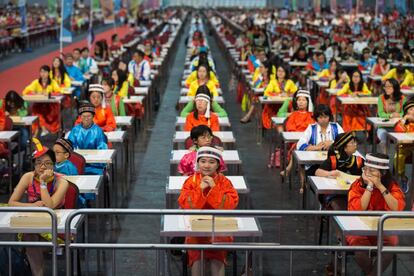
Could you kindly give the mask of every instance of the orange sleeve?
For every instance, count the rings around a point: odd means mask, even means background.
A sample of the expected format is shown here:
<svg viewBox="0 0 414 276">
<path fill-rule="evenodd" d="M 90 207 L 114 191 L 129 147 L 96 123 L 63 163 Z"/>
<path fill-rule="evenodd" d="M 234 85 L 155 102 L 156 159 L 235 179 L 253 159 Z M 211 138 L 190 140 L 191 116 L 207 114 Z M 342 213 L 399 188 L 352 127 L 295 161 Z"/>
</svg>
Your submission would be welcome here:
<svg viewBox="0 0 414 276">
<path fill-rule="evenodd" d="M 206 202 L 206 197 L 204 196 L 200 187 L 198 178 L 194 176 L 190 176 L 185 182 L 181 190 L 180 195 L 178 199 L 179 206 L 183 209 L 203 209 L 204 206 Z M 194 183 L 194 178 L 198 179 Z"/>
<path fill-rule="evenodd" d="M 405 197 L 398 184 L 392 183 L 389 188 L 389 191 L 392 196 L 398 201 L 398 210 L 396 211 L 403 211 L 405 207 L 406 202 L 405 201 Z M 389 210 L 388 207 L 389 206 L 386 206 L 387 210 Z"/>
<path fill-rule="evenodd" d="M 361 204 L 361 198 L 365 190 L 364 189 L 360 187 L 360 180 L 356 180 L 351 186 L 348 193 L 348 210 L 351 211 L 362 211 Z"/>
<path fill-rule="evenodd" d="M 406 132 L 406 128 L 405 127 L 402 123 L 401 120 L 395 125 L 394 130 L 396 132 Z"/>
<path fill-rule="evenodd" d="M 105 132 L 114 131 L 116 128 L 116 122 L 113 114 L 111 109 L 108 107 L 105 108 L 106 114 L 106 123 L 104 127 L 103 126 L 103 131 Z"/>
<path fill-rule="evenodd" d="M 210 123 L 210 127 L 213 132 L 216 131 L 220 131 L 220 127 L 218 119 L 218 116 L 215 114 L 211 114 Z"/>
<path fill-rule="evenodd" d="M 222 176 L 217 180 L 216 186 L 210 190 L 207 196 L 207 203 L 215 209 L 234 209 L 237 207 L 239 198 L 237 192 L 230 181 L 226 177 Z"/>
<path fill-rule="evenodd" d="M 184 127 L 184 131 L 191 131 L 191 130 L 193 126 L 193 112 L 191 112 L 191 113 L 187 115 Z"/>
<path fill-rule="evenodd" d="M 0 108 L 0 129 L 1 131 L 5 130 L 6 124 L 6 118 L 5 113 L 3 108 Z"/>
</svg>

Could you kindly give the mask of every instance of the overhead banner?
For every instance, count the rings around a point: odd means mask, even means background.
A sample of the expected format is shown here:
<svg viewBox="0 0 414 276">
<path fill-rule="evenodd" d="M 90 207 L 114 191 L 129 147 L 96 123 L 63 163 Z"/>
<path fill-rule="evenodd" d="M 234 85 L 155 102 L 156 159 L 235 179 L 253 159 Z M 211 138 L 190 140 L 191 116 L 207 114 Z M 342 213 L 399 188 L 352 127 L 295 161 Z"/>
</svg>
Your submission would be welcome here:
<svg viewBox="0 0 414 276">
<path fill-rule="evenodd" d="M 57 16 L 57 1 L 53 0 L 48 0 L 48 12 L 49 16 L 56 18 Z"/>
<path fill-rule="evenodd" d="M 100 0 L 101 7 L 104 19 L 104 23 L 107 24 L 111 24 L 115 22 L 114 9 L 113 0 Z"/>
<path fill-rule="evenodd" d="M 330 0 L 330 7 L 331 13 L 336 14 L 337 12 L 337 4 L 336 0 Z"/>
<path fill-rule="evenodd" d="M 72 42 L 71 23 L 71 18 L 74 0 L 62 0 L 62 8 L 61 15 L 62 13 L 61 28 L 61 34 L 60 38 L 61 42 Z"/>
<path fill-rule="evenodd" d="M 26 15 L 26 0 L 19 0 L 18 3 L 19 11 L 21 18 L 21 33 L 27 33 Z"/>
<path fill-rule="evenodd" d="M 121 8 L 121 0 L 116 0 L 112 1 L 114 2 L 114 10 L 116 15 L 118 15 L 119 12 Z"/>
<path fill-rule="evenodd" d="M 95 11 L 99 10 L 100 8 L 100 0 L 92 0 L 92 10 Z"/>
</svg>

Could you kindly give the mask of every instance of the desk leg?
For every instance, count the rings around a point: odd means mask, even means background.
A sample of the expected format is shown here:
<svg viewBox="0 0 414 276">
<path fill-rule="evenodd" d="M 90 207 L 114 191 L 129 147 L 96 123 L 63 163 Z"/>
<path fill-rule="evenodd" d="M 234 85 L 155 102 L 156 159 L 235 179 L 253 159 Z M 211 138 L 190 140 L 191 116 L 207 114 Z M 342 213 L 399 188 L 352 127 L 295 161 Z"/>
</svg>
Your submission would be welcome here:
<svg viewBox="0 0 414 276">
<path fill-rule="evenodd" d="M 372 143 L 372 149 L 373 153 L 376 153 L 376 138 L 375 140 L 378 131 L 378 127 L 375 126 L 375 124 L 373 124 L 373 128 Z"/>
<path fill-rule="evenodd" d="M 13 162 L 12 149 L 11 145 L 12 146 L 11 142 L 12 141 L 8 142 L 8 146 L 9 152 L 8 158 L 9 174 L 9 194 L 11 195 L 13 191 L 12 174 L 13 176 Z"/>
<path fill-rule="evenodd" d="M 287 152 L 287 147 L 286 143 L 282 138 L 283 148 L 283 166 L 284 176 L 281 176 L 283 177 L 281 178 L 285 180 L 286 172 L 286 166 L 287 168 L 286 163 L 287 155 L 286 150 Z M 291 187 L 288 188 L 291 190 Z"/>
</svg>

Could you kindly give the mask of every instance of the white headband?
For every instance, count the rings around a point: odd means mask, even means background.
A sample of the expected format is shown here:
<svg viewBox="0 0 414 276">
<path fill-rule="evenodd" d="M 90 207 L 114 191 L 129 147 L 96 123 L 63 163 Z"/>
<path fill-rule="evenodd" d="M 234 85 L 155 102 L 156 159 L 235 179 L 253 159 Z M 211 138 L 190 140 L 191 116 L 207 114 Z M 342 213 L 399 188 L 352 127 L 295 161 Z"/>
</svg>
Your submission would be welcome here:
<svg viewBox="0 0 414 276">
<path fill-rule="evenodd" d="M 307 97 L 308 99 L 308 110 L 309 112 L 313 112 L 313 105 L 312 100 L 310 94 L 310 92 L 306 90 L 299 90 L 296 94 L 296 98 L 298 98 L 300 96 Z"/>
<path fill-rule="evenodd" d="M 204 116 L 207 118 L 210 118 L 210 103 L 211 99 L 209 95 L 205 94 L 201 94 L 203 93 L 196 95 L 195 97 L 195 101 L 198 100 L 202 100 L 207 102 L 207 108 Z"/>
<path fill-rule="evenodd" d="M 95 92 L 101 93 L 102 95 L 102 107 L 105 108 L 106 108 L 106 101 L 104 96 L 105 92 L 103 86 L 100 84 L 93 84 L 89 85 L 89 90 L 88 90 L 90 93 Z"/>
<path fill-rule="evenodd" d="M 363 165 L 377 169 L 388 170 L 390 169 L 389 164 L 390 160 L 376 157 L 370 154 L 367 154 L 366 157 L 365 164 Z"/>
</svg>

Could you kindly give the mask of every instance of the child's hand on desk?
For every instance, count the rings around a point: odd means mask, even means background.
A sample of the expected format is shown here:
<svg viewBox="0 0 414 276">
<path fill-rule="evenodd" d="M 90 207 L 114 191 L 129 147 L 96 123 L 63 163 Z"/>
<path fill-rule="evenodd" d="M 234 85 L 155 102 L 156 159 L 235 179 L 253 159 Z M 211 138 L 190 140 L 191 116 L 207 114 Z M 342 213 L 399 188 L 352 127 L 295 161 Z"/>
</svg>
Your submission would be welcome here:
<svg viewBox="0 0 414 276">
<path fill-rule="evenodd" d="M 338 170 L 334 170 L 329 172 L 327 177 L 330 178 L 335 179 L 340 176 L 340 172 Z"/>
<path fill-rule="evenodd" d="M 34 206 L 41 207 L 45 206 L 44 202 L 42 201 L 37 201 L 33 203 Z"/>
<path fill-rule="evenodd" d="M 323 146 L 322 146 L 321 150 L 328 150 L 331 145 L 332 145 L 333 141 L 326 141 L 322 142 Z"/>
</svg>

